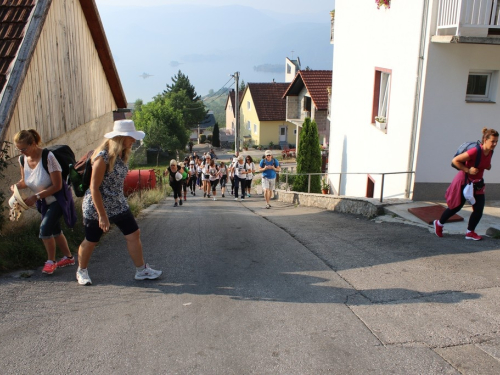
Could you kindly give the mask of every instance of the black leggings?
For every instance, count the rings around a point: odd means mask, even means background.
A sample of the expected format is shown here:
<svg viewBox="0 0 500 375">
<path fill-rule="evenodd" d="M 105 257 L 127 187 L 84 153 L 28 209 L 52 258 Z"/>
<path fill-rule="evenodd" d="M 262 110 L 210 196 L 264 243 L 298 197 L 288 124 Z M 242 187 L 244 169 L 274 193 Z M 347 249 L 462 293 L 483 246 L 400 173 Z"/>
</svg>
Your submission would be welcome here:
<svg viewBox="0 0 500 375">
<path fill-rule="evenodd" d="M 483 214 L 485 203 L 485 194 L 474 194 L 474 199 L 475 197 L 476 203 L 472 207 L 473 211 L 470 217 L 467 230 L 474 231 L 480 220 Z M 466 201 L 462 192 L 461 204 L 457 207 L 453 209 L 447 208 L 443 213 L 439 220 L 441 224 L 445 224 L 452 216 L 460 211 L 464 205 Z"/>
<path fill-rule="evenodd" d="M 197 179 L 196 175 L 193 175 L 189 180 L 188 186 L 190 187 L 190 191 L 193 192 L 196 190 L 196 185 Z"/>
</svg>

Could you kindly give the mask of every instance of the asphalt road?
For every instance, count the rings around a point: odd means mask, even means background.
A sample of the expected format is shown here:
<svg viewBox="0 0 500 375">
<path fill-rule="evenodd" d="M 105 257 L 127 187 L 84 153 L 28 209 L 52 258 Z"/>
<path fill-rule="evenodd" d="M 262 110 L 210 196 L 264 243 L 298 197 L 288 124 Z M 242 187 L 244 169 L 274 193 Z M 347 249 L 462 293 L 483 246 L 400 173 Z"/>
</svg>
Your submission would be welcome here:
<svg viewBox="0 0 500 375">
<path fill-rule="evenodd" d="M 184 206 L 174 209 L 172 198 L 148 210 L 139 219 L 146 259 L 151 265 L 165 271 L 160 280 L 135 282 L 133 265 L 127 254 L 123 238 L 116 228 L 102 240 L 91 261 L 89 272 L 94 285 L 87 287 L 79 286 L 75 279 L 76 266 L 61 269 L 51 276 L 41 275 L 40 269 L 29 279 L 0 278 L 0 373 L 5 374 L 434 374 L 500 374 L 500 288 L 500 254 L 498 241 L 489 239 L 480 242 L 466 241 L 460 235 L 440 239 L 421 228 L 387 223 L 315 209 L 297 207 L 276 202 L 270 210 L 265 210 L 263 197 L 252 197 L 242 204 L 229 197 L 216 201 L 190 196 Z"/>
</svg>

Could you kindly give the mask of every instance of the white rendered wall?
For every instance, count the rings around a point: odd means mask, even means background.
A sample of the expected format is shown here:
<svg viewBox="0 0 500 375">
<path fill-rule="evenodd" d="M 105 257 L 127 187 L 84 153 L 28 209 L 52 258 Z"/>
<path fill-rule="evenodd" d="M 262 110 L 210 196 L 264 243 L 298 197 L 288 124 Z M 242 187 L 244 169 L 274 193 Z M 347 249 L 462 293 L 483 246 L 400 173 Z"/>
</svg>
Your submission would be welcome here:
<svg viewBox="0 0 500 375">
<path fill-rule="evenodd" d="M 408 1 L 393 1 L 390 9 L 377 9 L 375 2 L 367 1 L 337 0 L 335 8 L 335 50 L 333 66 L 332 85 L 331 133 L 330 140 L 329 173 L 350 172 L 369 172 L 375 181 L 375 198 L 380 195 L 381 176 L 376 172 L 403 172 L 408 170 L 410 140 L 414 106 L 423 5 L 423 0 Z M 372 111 L 375 67 L 392 69 L 389 103 L 387 132 L 385 133 L 373 126 Z M 341 195 L 366 196 L 367 174 L 357 176 L 352 175 L 342 178 Z M 384 197 L 403 197 L 405 193 L 406 174 L 398 177 L 385 177 Z M 338 178 L 330 174 L 335 193 L 338 189 Z"/>
</svg>

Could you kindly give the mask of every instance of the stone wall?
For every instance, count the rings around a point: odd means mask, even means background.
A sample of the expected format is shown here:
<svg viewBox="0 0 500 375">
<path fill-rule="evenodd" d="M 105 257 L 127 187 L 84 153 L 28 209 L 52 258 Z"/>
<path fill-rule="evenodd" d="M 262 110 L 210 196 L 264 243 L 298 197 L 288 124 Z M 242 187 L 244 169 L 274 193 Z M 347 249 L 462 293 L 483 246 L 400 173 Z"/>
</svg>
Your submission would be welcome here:
<svg viewBox="0 0 500 375">
<path fill-rule="evenodd" d="M 278 201 L 309 207 L 316 207 L 334 211 L 337 212 L 362 215 L 369 218 L 384 214 L 384 204 L 375 199 L 369 198 L 363 198 L 336 196 L 328 194 L 326 195 L 321 194 L 303 193 L 280 190 L 276 190 L 275 197 Z"/>
</svg>

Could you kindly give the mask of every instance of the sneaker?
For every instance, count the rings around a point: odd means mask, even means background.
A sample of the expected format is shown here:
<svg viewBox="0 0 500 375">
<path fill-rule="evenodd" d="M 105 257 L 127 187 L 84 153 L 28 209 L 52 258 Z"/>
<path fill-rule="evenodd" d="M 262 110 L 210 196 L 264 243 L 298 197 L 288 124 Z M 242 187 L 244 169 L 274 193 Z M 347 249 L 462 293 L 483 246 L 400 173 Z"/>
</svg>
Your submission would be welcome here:
<svg viewBox="0 0 500 375">
<path fill-rule="evenodd" d="M 246 199 L 243 197 L 239 200 L 244 201 Z"/>
<path fill-rule="evenodd" d="M 209 194 L 207 194 L 207 197 L 210 198 L 212 196 Z"/>
<path fill-rule="evenodd" d="M 196 194 L 197 193 L 193 192 L 193 196 L 196 196 Z"/>
<path fill-rule="evenodd" d="M 247 194 L 247 197 L 250 198 L 252 196 L 249 194 Z"/>
<path fill-rule="evenodd" d="M 206 197 L 206 193 L 204 193 L 203 197 L 205 198 Z"/>
<path fill-rule="evenodd" d="M 74 257 L 70 258 L 69 258 L 66 256 L 64 256 L 61 260 L 56 263 L 57 268 L 63 268 L 63 267 L 75 265 L 75 261 Z"/>
<path fill-rule="evenodd" d="M 88 270 L 86 269 L 81 269 L 79 266 L 78 269 L 76 273 L 76 276 L 77 280 L 80 285 L 91 285 L 92 283 L 90 278 L 88 274 Z"/>
<path fill-rule="evenodd" d="M 215 202 L 217 200 L 215 196 L 213 199 Z"/>
<path fill-rule="evenodd" d="M 183 204 L 183 203 L 182 199 L 179 199 L 179 205 L 182 206 Z"/>
<path fill-rule="evenodd" d="M 178 203 L 176 201 L 173 206 L 174 207 L 178 207 Z"/>
<path fill-rule="evenodd" d="M 144 267 L 140 272 L 136 270 L 135 279 L 138 280 L 143 280 L 148 279 L 152 280 L 153 279 L 157 279 L 162 273 L 163 272 L 159 270 L 155 270 L 149 267 L 150 266 L 146 263 Z"/>
<path fill-rule="evenodd" d="M 465 239 L 469 240 L 473 240 L 477 241 L 482 240 L 482 237 L 473 231 L 470 232 L 465 235 Z"/>
<path fill-rule="evenodd" d="M 57 268 L 57 264 L 53 262 L 49 261 L 46 261 L 44 266 L 42 270 L 42 273 L 49 274 L 49 275 L 54 273 L 54 272 Z"/>
<path fill-rule="evenodd" d="M 443 226 L 441 226 L 438 224 L 438 220 L 435 220 L 433 223 L 434 227 L 434 231 L 437 236 L 439 237 L 443 237 Z"/>
<path fill-rule="evenodd" d="M 238 198 L 237 197 L 233 200 L 238 201 Z"/>
<path fill-rule="evenodd" d="M 222 194 L 222 198 L 226 197 L 224 196 L 226 195 Z"/>
<path fill-rule="evenodd" d="M 266 206 L 266 209 L 269 209 L 270 207 L 270 205 L 268 203 Z"/>
</svg>

